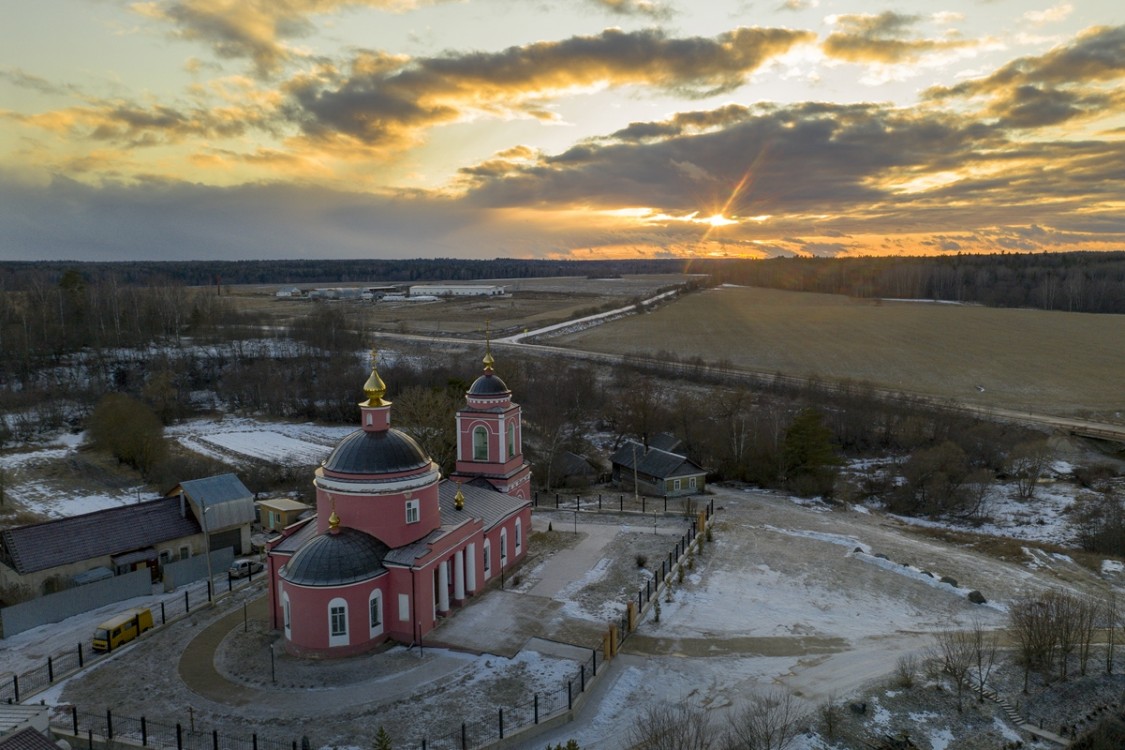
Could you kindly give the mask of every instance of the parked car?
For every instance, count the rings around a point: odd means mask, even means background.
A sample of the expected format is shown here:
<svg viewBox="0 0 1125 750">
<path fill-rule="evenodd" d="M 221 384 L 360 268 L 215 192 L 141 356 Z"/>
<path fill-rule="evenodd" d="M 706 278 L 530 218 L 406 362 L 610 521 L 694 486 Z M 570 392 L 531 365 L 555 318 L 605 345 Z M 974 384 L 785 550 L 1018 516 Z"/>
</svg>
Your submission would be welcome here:
<svg viewBox="0 0 1125 750">
<path fill-rule="evenodd" d="M 232 565 L 228 569 L 228 573 L 231 578 L 239 578 L 246 577 L 263 570 L 264 566 L 260 561 L 247 558 L 240 558 L 233 561 Z"/>
</svg>

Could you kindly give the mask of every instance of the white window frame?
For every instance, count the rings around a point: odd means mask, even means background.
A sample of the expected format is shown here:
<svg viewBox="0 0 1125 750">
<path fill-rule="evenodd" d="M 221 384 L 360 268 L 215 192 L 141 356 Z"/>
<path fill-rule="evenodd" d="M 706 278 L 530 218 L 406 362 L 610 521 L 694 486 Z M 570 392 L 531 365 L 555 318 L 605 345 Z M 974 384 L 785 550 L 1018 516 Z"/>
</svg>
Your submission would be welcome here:
<svg viewBox="0 0 1125 750">
<path fill-rule="evenodd" d="M 501 569 L 507 566 L 507 531 L 505 528 L 501 528 L 499 536 L 500 556 Z"/>
<path fill-rule="evenodd" d="M 507 429 L 507 435 L 508 457 L 510 459 L 515 457 L 517 452 L 516 449 L 516 438 L 515 423 L 509 423 Z"/>
<path fill-rule="evenodd" d="M 287 592 L 282 592 L 283 618 L 283 628 L 286 639 L 292 640 L 292 625 L 290 601 Z"/>
<path fill-rule="evenodd" d="M 681 479 L 677 478 L 673 480 L 673 489 L 676 490 L 680 490 L 681 488 Z"/>
<path fill-rule="evenodd" d="M 484 462 L 488 462 L 490 452 L 488 430 L 484 425 L 476 425 L 472 431 L 472 447 L 473 461 Z M 478 444 L 478 435 L 483 436 L 483 441 Z"/>
<path fill-rule="evenodd" d="M 490 540 L 486 538 L 483 543 L 482 549 L 484 577 L 486 581 L 491 578 L 491 547 Z"/>
<path fill-rule="evenodd" d="M 338 597 L 330 601 L 327 606 L 329 643 L 330 647 L 349 645 L 348 620 L 348 605 L 345 599 Z M 338 623 L 343 628 L 337 628 Z"/>
<path fill-rule="evenodd" d="M 522 524 L 521 519 L 517 518 L 514 524 L 514 551 L 517 556 L 521 553 L 522 547 Z"/>
<path fill-rule="evenodd" d="M 405 593 L 400 593 L 398 597 L 399 620 L 403 622 L 409 622 L 411 618 L 410 605 L 410 595 Z"/>
<path fill-rule="evenodd" d="M 416 499 L 406 500 L 405 509 L 406 524 L 418 523 L 420 520 L 420 501 Z"/>
<path fill-rule="evenodd" d="M 697 477 L 693 476 L 689 478 L 689 489 L 697 489 Z"/>
<path fill-rule="evenodd" d="M 372 637 L 382 634 L 384 629 L 383 604 L 381 589 L 374 589 L 369 596 L 368 610 L 370 633 Z"/>
</svg>

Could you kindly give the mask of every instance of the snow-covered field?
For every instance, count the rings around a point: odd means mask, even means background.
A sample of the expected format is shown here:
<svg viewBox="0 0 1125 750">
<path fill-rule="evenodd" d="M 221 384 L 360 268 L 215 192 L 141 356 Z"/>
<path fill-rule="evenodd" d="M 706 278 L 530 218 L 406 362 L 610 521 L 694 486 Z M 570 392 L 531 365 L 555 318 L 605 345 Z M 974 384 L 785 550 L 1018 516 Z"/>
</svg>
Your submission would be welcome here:
<svg viewBox="0 0 1125 750">
<path fill-rule="evenodd" d="M 245 461 L 252 460 L 291 465 L 315 465 L 325 460 L 338 440 L 355 430 L 354 426 L 327 426 L 308 423 L 289 424 L 283 423 L 265 423 L 250 419 L 227 417 L 219 421 L 192 420 L 168 429 L 169 434 L 185 447 L 196 452 L 223 460 Z"/>
</svg>

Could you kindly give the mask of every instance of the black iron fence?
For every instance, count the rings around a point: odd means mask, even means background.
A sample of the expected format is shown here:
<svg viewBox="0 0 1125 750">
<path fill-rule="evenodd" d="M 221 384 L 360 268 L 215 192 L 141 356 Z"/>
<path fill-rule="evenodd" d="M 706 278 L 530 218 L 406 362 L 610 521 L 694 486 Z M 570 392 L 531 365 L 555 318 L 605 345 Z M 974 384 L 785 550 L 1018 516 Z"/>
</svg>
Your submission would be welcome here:
<svg viewBox="0 0 1125 750">
<path fill-rule="evenodd" d="M 95 740 L 107 743 L 114 741 L 128 740 L 141 746 L 158 750 L 217 750 L 297 750 L 298 741 L 286 742 L 260 737 L 256 734 L 237 736 L 221 733 L 217 730 L 197 730 L 190 725 L 114 715 L 108 708 L 104 713 L 84 712 L 72 706 L 67 709 L 68 717 L 56 716 L 51 723 L 59 729 L 67 727 L 78 741 L 79 748 L 85 740 L 87 747 L 92 748 Z"/>
<path fill-rule="evenodd" d="M 475 750 L 490 746 L 521 731 L 542 723 L 573 709 L 580 696 L 590 687 L 598 672 L 603 666 L 596 650 L 591 650 L 590 655 L 567 680 L 553 690 L 534 693 L 530 700 L 510 706 L 498 707 L 492 717 L 483 717 L 470 721 L 464 721 L 446 731 L 421 738 L 414 747 L 424 750 Z"/>
<path fill-rule="evenodd" d="M 92 638 L 76 644 L 72 647 L 59 649 L 51 654 L 38 666 L 0 681 L 0 703 L 19 703 L 48 688 L 55 682 L 99 661 L 110 653 L 99 653 L 92 649 Z M 217 591 L 203 585 L 184 589 L 182 593 L 168 597 L 147 607 L 152 612 L 154 628 L 159 628 L 205 606 L 225 588 L 229 593 L 235 589 L 250 585 L 252 579 L 246 579 L 245 584 L 237 584 L 229 578 L 224 582 L 216 585 Z"/>
<path fill-rule="evenodd" d="M 629 494 L 608 494 L 602 493 L 587 496 L 564 493 L 536 491 L 533 495 L 533 507 L 548 510 L 552 509 L 585 512 L 606 512 L 630 514 L 694 516 L 699 510 L 707 509 L 709 514 L 713 508 L 713 500 L 701 504 L 698 496 L 692 495 L 672 497 Z"/>
</svg>

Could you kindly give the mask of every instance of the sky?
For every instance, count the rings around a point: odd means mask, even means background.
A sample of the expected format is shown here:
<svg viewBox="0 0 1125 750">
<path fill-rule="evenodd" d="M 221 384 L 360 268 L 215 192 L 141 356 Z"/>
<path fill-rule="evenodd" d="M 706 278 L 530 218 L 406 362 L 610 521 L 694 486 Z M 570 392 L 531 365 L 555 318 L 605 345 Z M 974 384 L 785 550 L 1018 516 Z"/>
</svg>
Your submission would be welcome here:
<svg viewBox="0 0 1125 750">
<path fill-rule="evenodd" d="M 546 258 L 834 256 L 1125 249 L 1125 15 L 1117 0 L 900 0 L 39 0 L 9 4 L 0 23 L 0 261 L 323 258 Z"/>
</svg>

